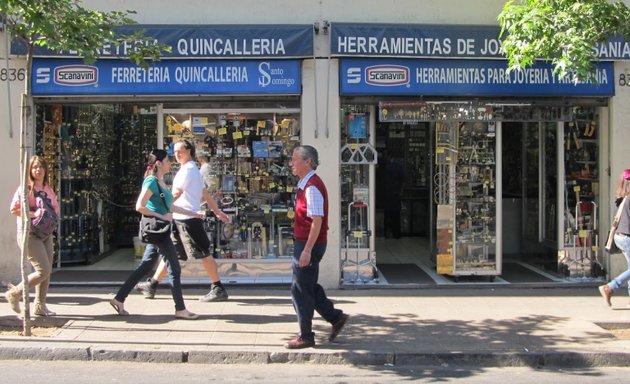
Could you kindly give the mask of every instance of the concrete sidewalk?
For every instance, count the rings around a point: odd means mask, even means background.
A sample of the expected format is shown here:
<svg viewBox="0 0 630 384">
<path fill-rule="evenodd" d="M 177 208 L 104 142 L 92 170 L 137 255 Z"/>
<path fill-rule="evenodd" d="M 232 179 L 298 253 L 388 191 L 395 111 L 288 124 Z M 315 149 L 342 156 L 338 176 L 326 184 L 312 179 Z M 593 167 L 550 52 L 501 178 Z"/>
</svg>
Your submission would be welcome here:
<svg viewBox="0 0 630 384">
<path fill-rule="evenodd" d="M 297 324 L 288 289 L 272 289 L 263 287 L 229 288 L 230 300 L 222 303 L 202 303 L 196 299 L 206 291 L 184 288 L 187 308 L 202 316 L 195 321 L 173 319 L 174 308 L 169 289 L 161 286 L 155 300 L 148 300 L 135 292 L 128 298 L 125 307 L 132 316 L 118 317 L 108 303 L 117 288 L 53 288 L 49 296 L 49 307 L 59 314 L 55 317 L 68 321 L 51 337 L 0 337 L 0 359 L 29 358 L 33 359 L 120 360 L 154 362 L 227 363 L 297 363 L 306 362 L 334 364 L 422 365 L 469 364 L 488 366 L 548 366 L 571 367 L 630 365 L 630 339 L 619 338 L 600 326 L 630 328 L 630 310 L 626 293 L 621 291 L 613 299 L 613 310 L 607 307 L 595 287 L 543 288 L 491 288 L 355 290 L 328 291 L 329 295 L 339 307 L 352 317 L 334 344 L 326 340 L 331 327 L 316 315 L 314 323 L 317 344 L 315 348 L 293 351 L 284 348 L 283 344 L 297 333 Z M 0 321 L 16 321 L 6 301 L 0 304 Z"/>
</svg>

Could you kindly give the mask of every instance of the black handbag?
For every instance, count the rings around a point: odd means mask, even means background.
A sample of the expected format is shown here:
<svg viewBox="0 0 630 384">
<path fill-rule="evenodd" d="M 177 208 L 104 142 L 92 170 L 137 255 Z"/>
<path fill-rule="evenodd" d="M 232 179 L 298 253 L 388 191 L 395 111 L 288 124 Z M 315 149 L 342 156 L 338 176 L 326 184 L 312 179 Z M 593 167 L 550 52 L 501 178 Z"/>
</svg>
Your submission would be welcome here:
<svg viewBox="0 0 630 384">
<path fill-rule="evenodd" d="M 155 244 L 156 243 L 161 243 L 171 236 L 172 222 L 161 219 L 155 216 L 147 216 L 143 215 L 140 222 L 139 231 L 139 237 L 142 242 Z M 158 182 L 158 188 L 160 192 L 160 196 L 165 207 L 169 211 L 168 207 L 165 200 L 163 192 Z"/>
<path fill-rule="evenodd" d="M 627 197 L 625 197 L 622 201 L 613 219 L 611 226 L 605 246 L 606 251 L 611 254 L 620 253 L 621 251 L 617 246 L 614 240 L 614 235 L 618 226 L 620 217 L 625 203 L 626 203 Z"/>
</svg>

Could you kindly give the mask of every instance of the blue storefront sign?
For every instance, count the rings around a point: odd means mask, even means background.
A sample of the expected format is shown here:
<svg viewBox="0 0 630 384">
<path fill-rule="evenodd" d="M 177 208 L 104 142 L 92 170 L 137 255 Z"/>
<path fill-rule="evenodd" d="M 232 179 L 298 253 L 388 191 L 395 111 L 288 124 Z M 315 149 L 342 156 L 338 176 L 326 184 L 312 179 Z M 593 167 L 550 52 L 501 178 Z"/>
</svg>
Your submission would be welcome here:
<svg viewBox="0 0 630 384">
<path fill-rule="evenodd" d="M 614 79 L 613 62 L 604 62 L 596 64 L 596 74 L 592 80 L 575 84 L 569 78 L 561 80 L 552 74 L 552 67 L 547 64 L 537 64 L 521 71 L 507 72 L 507 62 L 503 60 L 463 60 L 441 59 L 342 59 L 340 67 L 340 94 L 345 95 L 403 95 L 428 96 L 614 96 Z"/>
<path fill-rule="evenodd" d="M 299 60 L 163 60 L 145 69 L 125 60 L 99 60 L 93 65 L 87 65 L 78 59 L 36 59 L 33 64 L 32 93 L 36 96 L 91 95 L 213 95 L 276 94 L 301 94 L 301 66 Z"/>
<path fill-rule="evenodd" d="M 166 58 L 294 58 L 313 57 L 313 25 L 133 25 L 115 28 L 118 33 L 124 35 L 131 35 L 138 30 L 143 31 L 144 36 L 154 38 L 156 42 L 171 46 L 172 52 L 162 54 Z M 100 51 L 100 58 L 118 58 L 128 56 L 128 52 L 135 48 L 130 45 L 108 44 L 104 41 L 104 46 Z M 52 51 L 44 47 L 34 46 L 34 57 L 76 57 L 78 53 L 70 51 Z M 11 45 L 11 53 L 15 55 L 26 55 L 26 46 L 17 39 Z"/>
<path fill-rule="evenodd" d="M 501 43 L 499 39 L 501 29 L 497 26 L 459 25 L 382 24 L 346 23 L 333 23 L 331 27 L 331 52 L 333 56 L 394 57 L 437 58 L 504 58 L 500 51 Z M 630 43 L 616 36 L 605 43 L 597 44 L 596 49 L 599 60 L 630 60 Z"/>
</svg>

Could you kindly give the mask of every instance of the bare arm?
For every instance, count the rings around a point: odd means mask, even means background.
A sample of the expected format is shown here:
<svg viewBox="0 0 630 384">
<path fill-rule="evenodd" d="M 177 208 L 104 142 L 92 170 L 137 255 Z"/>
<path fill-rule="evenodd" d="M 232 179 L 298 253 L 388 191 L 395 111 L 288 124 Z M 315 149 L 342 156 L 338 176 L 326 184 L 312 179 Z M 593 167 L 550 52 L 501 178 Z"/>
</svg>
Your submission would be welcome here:
<svg viewBox="0 0 630 384">
<path fill-rule="evenodd" d="M 147 188 L 142 188 L 142 189 L 136 203 L 136 211 L 146 216 L 154 216 L 162 219 L 168 221 L 172 221 L 172 213 L 169 212 L 165 215 L 160 214 L 149 209 L 145 206 L 153 194 L 151 190 Z"/>
<path fill-rule="evenodd" d="M 173 201 L 175 201 L 185 192 L 180 188 L 176 188 L 172 190 L 173 197 Z"/>
<path fill-rule="evenodd" d="M 167 221 L 172 221 L 172 213 L 168 212 L 165 216 L 156 212 L 150 210 L 145 206 L 152 195 L 151 189 L 143 188 L 140 194 L 136 203 L 136 211 L 146 216 L 155 216 Z M 179 207 L 175 205 L 171 205 L 171 211 L 194 217 L 201 218 L 203 217 L 203 214 L 196 212 L 191 211 L 184 208 Z"/>
<path fill-rule="evenodd" d="M 20 195 L 21 197 L 20 191 L 17 191 L 14 197 L 14 199 L 10 208 L 10 212 L 15 216 L 20 217 L 21 215 L 21 200 Z M 44 213 L 39 208 L 35 210 L 29 209 L 28 212 L 28 216 L 31 218 L 39 217 Z M 55 206 L 55 211 L 59 217 L 59 211 L 58 206 Z"/>
<path fill-rule="evenodd" d="M 220 210 L 217 203 L 211 195 L 206 188 L 203 188 L 203 198 L 207 203 L 210 208 L 219 219 L 220 220 L 226 223 L 230 221 L 230 217 Z"/>
<path fill-rule="evenodd" d="M 21 214 L 21 197 L 20 188 L 18 188 L 14 194 L 10 207 L 10 211 L 14 216 L 18 216 L 18 218 Z"/>
<path fill-rule="evenodd" d="M 173 204 L 172 206 L 171 204 L 171 210 L 176 213 L 179 213 L 184 215 L 193 217 L 198 218 L 202 218 L 205 216 L 204 213 L 196 212 L 183 208 Z"/>
</svg>

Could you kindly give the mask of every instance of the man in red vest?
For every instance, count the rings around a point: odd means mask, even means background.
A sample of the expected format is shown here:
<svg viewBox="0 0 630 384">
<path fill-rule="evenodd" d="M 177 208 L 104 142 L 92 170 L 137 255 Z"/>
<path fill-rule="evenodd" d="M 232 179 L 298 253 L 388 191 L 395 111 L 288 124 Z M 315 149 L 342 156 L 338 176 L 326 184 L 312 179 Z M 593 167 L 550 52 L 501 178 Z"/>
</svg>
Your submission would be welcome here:
<svg viewBox="0 0 630 384">
<path fill-rule="evenodd" d="M 328 340 L 333 342 L 350 317 L 339 309 L 335 309 L 333 303 L 327 298 L 322 286 L 318 284 L 319 264 L 325 252 L 327 243 L 328 217 L 328 198 L 326 188 L 321 178 L 314 173 L 319 163 L 317 150 L 313 146 L 301 145 L 294 149 L 291 160 L 292 173 L 300 178 L 297 188 L 295 204 L 294 233 L 295 243 L 292 264 L 293 280 L 291 290 L 293 304 L 297 314 L 300 331 L 299 335 L 285 345 L 289 349 L 298 349 L 311 347 L 315 345 L 314 334 L 312 330 L 312 321 L 315 310 L 328 322 L 333 325 Z"/>
</svg>

